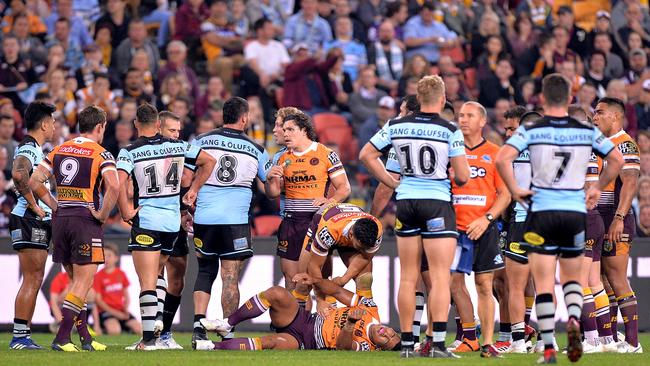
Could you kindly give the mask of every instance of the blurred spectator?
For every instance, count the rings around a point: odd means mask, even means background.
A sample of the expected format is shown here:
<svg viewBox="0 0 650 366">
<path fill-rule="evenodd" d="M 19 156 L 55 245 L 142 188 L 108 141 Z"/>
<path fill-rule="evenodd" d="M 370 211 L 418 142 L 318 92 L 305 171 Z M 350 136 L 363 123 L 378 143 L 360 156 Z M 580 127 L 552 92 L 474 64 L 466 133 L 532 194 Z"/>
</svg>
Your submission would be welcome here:
<svg viewBox="0 0 650 366">
<path fill-rule="evenodd" d="M 595 103 L 598 98 L 598 93 L 596 85 L 591 81 L 588 80 L 581 86 L 576 97 L 578 103 L 586 112 L 587 110 L 589 114 L 593 114 L 594 108 Z"/>
<path fill-rule="evenodd" d="M 111 66 L 112 56 L 113 50 L 117 48 L 112 46 L 112 37 L 111 28 L 107 25 L 97 26 L 95 33 L 95 43 L 99 48 L 102 54 L 102 59 L 103 63 L 107 66 Z"/>
<path fill-rule="evenodd" d="M 539 99 L 535 93 L 535 80 L 530 77 L 523 77 L 519 79 L 517 90 L 520 92 L 516 95 L 516 104 L 525 106 L 529 110 L 534 110 L 539 104 Z"/>
<path fill-rule="evenodd" d="M 22 110 L 26 105 L 17 93 L 23 91 L 36 82 L 36 75 L 29 59 L 23 59 L 20 55 L 20 50 L 18 40 L 14 35 L 5 35 L 2 41 L 2 48 L 3 54 L 0 60 L 0 95 L 9 98 L 17 109 Z"/>
<path fill-rule="evenodd" d="M 646 130 L 640 130 L 638 135 L 637 138 L 637 144 L 641 153 L 650 153 L 650 131 Z M 650 179 L 648 179 L 648 196 L 647 194 L 649 200 L 650 198 Z M 641 182 L 639 182 L 639 186 L 641 186 Z"/>
<path fill-rule="evenodd" d="M 117 48 L 123 40 L 128 37 L 129 25 L 131 18 L 127 15 L 125 10 L 126 4 L 126 0 L 107 0 L 106 5 L 106 13 L 98 19 L 95 25 L 96 32 L 94 37 L 97 37 L 97 33 L 99 29 L 106 27 L 110 30 L 111 38 L 111 45 L 113 49 Z"/>
<path fill-rule="evenodd" d="M 233 28 L 236 34 L 246 40 L 250 31 L 250 26 L 249 19 L 247 18 L 245 13 L 246 9 L 246 5 L 243 0 L 231 0 L 230 5 L 230 17 L 229 21 L 233 26 Z"/>
<path fill-rule="evenodd" d="M 145 24 L 142 20 L 134 19 L 129 24 L 128 38 L 122 41 L 118 47 L 114 51 L 112 55 L 113 58 L 111 64 L 120 75 L 124 75 L 130 66 L 132 57 L 136 51 L 142 49 L 147 52 L 149 59 L 149 67 L 152 74 L 157 75 L 160 58 L 158 48 L 154 43 L 149 40 Z"/>
<path fill-rule="evenodd" d="M 261 146 L 265 146 L 266 136 L 264 115 L 262 107 L 260 101 L 258 97 L 253 96 L 248 98 L 247 100 L 249 104 L 249 119 L 247 134 L 254 141 Z"/>
<path fill-rule="evenodd" d="M 587 39 L 587 43 L 590 51 L 590 53 L 594 50 L 593 46 L 596 35 L 600 33 L 606 33 L 610 35 L 614 40 L 614 30 L 611 24 L 609 12 L 603 10 L 599 10 L 596 14 L 596 22 L 594 27 L 588 35 Z M 612 49 L 613 52 L 618 54 L 622 52 L 619 46 L 618 47 L 618 42 L 614 42 Z"/>
<path fill-rule="evenodd" d="M 501 30 L 499 24 L 499 17 L 493 12 L 487 12 L 482 15 L 477 30 L 472 34 L 471 43 L 471 56 L 472 64 L 475 65 L 479 57 L 485 50 L 488 39 L 491 36 L 501 36 Z M 508 47 L 504 47 L 504 52 Z"/>
<path fill-rule="evenodd" d="M 623 27 L 627 24 L 626 12 L 630 5 L 638 5 L 640 0 L 620 0 L 615 3 L 612 9 L 612 23 L 614 31 L 617 31 Z M 642 18 L 641 23 L 644 28 L 650 29 L 650 16 L 647 11 L 647 6 L 646 11 L 642 14 Z"/>
<path fill-rule="evenodd" d="M 576 52 L 579 56 L 584 58 L 588 54 L 590 47 L 587 41 L 587 31 L 575 24 L 575 17 L 571 5 L 562 5 L 558 10 L 558 24 L 568 31 L 570 40 L 568 46 L 568 48 Z"/>
<path fill-rule="evenodd" d="M 17 13 L 13 19 L 13 23 L 11 28 L 11 32 L 18 40 L 20 48 L 21 58 L 31 60 L 34 67 L 44 65 L 47 59 L 47 51 L 40 39 L 34 36 L 30 33 L 29 16 L 25 13 Z M 22 3 L 22 1 L 12 1 L 12 3 Z"/>
<path fill-rule="evenodd" d="M 105 263 L 102 269 L 95 274 L 93 288 L 96 294 L 96 302 L 99 312 L 101 327 L 105 330 L 108 335 L 119 335 L 121 332 L 129 330 L 135 334 L 140 334 L 141 330 L 141 325 L 128 310 L 130 300 L 128 290 L 130 284 L 126 275 L 119 267 L 119 249 L 114 245 L 108 244 L 104 246 L 105 259 Z"/>
<path fill-rule="evenodd" d="M 163 80 L 170 74 L 175 73 L 184 75 L 190 86 L 190 96 L 195 100 L 197 100 L 199 96 L 199 82 L 194 70 L 186 64 L 187 56 L 187 47 L 183 42 L 177 41 L 171 41 L 167 47 L 167 56 L 168 58 L 166 64 L 162 67 L 158 73 L 158 80 Z"/>
<path fill-rule="evenodd" d="M 189 59 L 192 62 L 196 61 L 198 56 L 195 52 L 199 49 L 202 33 L 201 24 L 210 17 L 210 12 L 208 7 L 203 0 L 187 0 L 179 7 L 175 15 L 175 33 L 173 39 L 183 41 L 190 51 Z"/>
<path fill-rule="evenodd" d="M 11 188 L 10 187 L 11 183 L 7 182 L 7 179 L 4 174 L 0 174 L 0 235 L 1 235 L 6 237 L 10 235 L 9 230 L 9 221 L 12 210 L 16 203 L 15 197 L 13 197 Z M 0 147 L 0 159 L 4 159 L 7 160 L 7 153 L 4 148 Z"/>
<path fill-rule="evenodd" d="M 170 103 L 169 110 L 179 116 L 181 123 L 181 128 L 180 139 L 187 141 L 188 139 L 195 131 L 196 126 L 195 125 L 190 117 L 192 104 L 189 98 L 180 96 Z"/>
<path fill-rule="evenodd" d="M 378 106 L 374 114 L 367 118 L 359 128 L 358 133 L 359 146 L 364 146 L 376 132 L 382 128 L 388 120 L 393 118 L 396 116 L 395 101 L 391 96 L 384 96 L 378 101 Z"/>
<path fill-rule="evenodd" d="M 324 43 L 332 40 L 332 32 L 330 26 L 327 21 L 320 17 L 317 12 L 317 0 L 303 0 L 299 2 L 301 10 L 297 13 L 289 17 L 285 25 L 283 41 L 287 48 L 292 48 L 297 44 L 304 43 L 308 46 L 310 51 L 314 52 L 320 48 Z"/>
<path fill-rule="evenodd" d="M 207 113 L 209 106 L 215 100 L 224 102 L 227 99 L 228 95 L 224 88 L 223 81 L 217 76 L 213 76 L 208 79 L 207 86 L 203 94 L 195 103 L 194 111 L 197 117 L 202 117 Z"/>
<path fill-rule="evenodd" d="M 265 18 L 262 18 L 255 22 L 254 27 L 256 39 L 249 42 L 244 49 L 244 54 L 247 65 L 241 68 L 241 80 L 240 95 L 247 97 L 251 95 L 263 96 L 268 99 L 267 93 L 272 85 L 278 85 L 282 78 L 286 66 L 290 61 L 289 55 L 284 45 L 280 42 L 275 40 L 276 30 L 271 21 Z"/>
<path fill-rule="evenodd" d="M 158 100 L 158 109 L 161 110 L 169 109 L 169 105 L 175 100 L 180 97 L 189 98 L 190 94 L 190 87 L 184 75 L 175 73 L 171 73 L 162 81 L 159 94 L 161 96 Z"/>
<path fill-rule="evenodd" d="M 55 34 L 56 23 L 61 18 L 68 19 L 70 36 L 69 37 L 71 42 L 82 47 L 94 42 L 88 31 L 88 28 L 85 24 L 82 18 L 73 14 L 73 0 L 56 0 L 56 6 L 52 10 L 49 17 L 46 18 L 45 23 L 47 27 L 48 34 L 51 35 Z"/>
<path fill-rule="evenodd" d="M 130 144 L 134 137 L 135 132 L 133 124 L 133 121 L 128 121 L 122 119 L 115 123 L 115 127 L 114 137 L 108 140 L 104 145 L 107 149 L 113 156 L 117 156 L 120 150 Z"/>
<path fill-rule="evenodd" d="M 287 18 L 287 15 L 284 11 L 279 0 L 249 0 L 247 2 L 246 11 L 250 22 L 254 23 L 263 18 L 270 20 L 275 28 L 277 34 L 283 34 L 284 24 Z"/>
<path fill-rule="evenodd" d="M 355 131 L 358 131 L 358 127 L 371 116 L 375 113 L 380 99 L 388 94 L 377 88 L 377 79 L 374 67 L 370 66 L 366 66 L 361 71 L 359 79 L 359 86 L 358 90 L 350 95 L 349 101 L 349 105 L 352 116 L 352 122 L 355 127 Z"/>
<path fill-rule="evenodd" d="M 636 235 L 643 238 L 646 237 L 650 237 L 650 204 L 645 204 L 640 207 L 639 212 L 639 217 L 637 231 Z"/>
<path fill-rule="evenodd" d="M 138 3 L 140 4 L 137 12 L 139 17 L 149 26 L 154 28 L 158 27 L 157 36 L 157 46 L 162 49 L 167 42 L 170 36 L 170 21 L 173 17 L 173 15 L 168 9 L 168 0 L 142 0 Z"/>
<path fill-rule="evenodd" d="M 644 16 L 641 6 L 638 2 L 632 2 L 627 4 L 627 8 L 625 11 L 625 18 L 626 22 L 622 27 L 617 28 L 616 39 L 621 49 L 628 51 L 628 39 L 631 33 L 634 32 L 641 36 L 644 47 L 650 47 L 650 31 L 650 27 L 644 28 Z M 648 11 L 646 6 L 645 13 L 647 14 Z"/>
<path fill-rule="evenodd" d="M 523 12 L 530 14 L 532 20 L 535 27 L 541 30 L 547 29 L 552 27 L 553 22 L 552 13 L 552 9 L 546 0 L 521 0 L 518 5 L 516 9 L 516 13 L 519 14 Z"/>
<path fill-rule="evenodd" d="M 507 56 L 504 40 L 500 36 L 490 35 L 486 41 L 486 46 L 483 53 L 476 59 L 477 77 L 479 83 L 495 75 L 495 71 L 499 60 Z"/>
<path fill-rule="evenodd" d="M 103 64 L 102 59 L 103 59 L 102 54 L 97 45 L 91 44 L 83 48 L 84 53 L 84 57 L 80 68 L 76 70 L 75 75 L 77 81 L 78 87 L 83 88 L 92 85 L 95 73 L 108 73 L 109 71 L 107 66 Z"/>
<path fill-rule="evenodd" d="M 549 74 L 555 72 L 555 64 L 554 53 L 557 46 L 557 41 L 552 35 L 543 33 L 539 36 L 538 40 L 537 49 L 532 52 L 529 52 L 525 55 L 517 60 L 517 71 L 519 75 L 525 75 L 530 74 L 533 78 L 540 79 Z M 532 61 L 533 57 L 538 57 L 532 63 L 529 61 Z M 534 65 L 531 70 L 530 65 Z"/>
<path fill-rule="evenodd" d="M 353 13 L 350 4 L 350 0 L 331 0 L 334 12 L 326 19 L 330 25 L 330 29 L 334 29 L 336 20 L 340 18 L 350 18 L 352 25 L 352 38 L 362 43 L 366 43 L 368 39 L 367 29 L 368 29 L 360 19 L 358 15 L 360 15 L 359 11 Z M 320 0 L 319 3 L 322 2 L 329 0 Z"/>
<path fill-rule="evenodd" d="M 494 75 L 491 75 L 480 83 L 480 91 L 478 100 L 485 108 L 492 108 L 495 106 L 497 99 L 505 99 L 514 102 L 515 96 L 515 90 L 511 79 L 514 73 L 514 69 L 510 60 L 506 58 L 501 58 L 497 63 Z"/>
<path fill-rule="evenodd" d="M 646 79 L 650 78 L 650 67 L 648 67 L 648 57 L 646 52 L 641 49 L 635 49 L 631 51 L 629 58 L 629 67 L 625 74 L 624 79 L 627 85 L 627 94 L 630 101 L 635 101 L 639 96 L 642 86 L 642 82 Z"/>
<path fill-rule="evenodd" d="M 115 151 L 119 152 L 118 143 L 116 140 L 116 126 L 118 122 L 127 122 L 131 124 L 133 129 L 133 123 L 136 117 L 137 105 L 135 100 L 130 98 L 126 98 L 122 101 L 122 105 L 119 114 L 119 120 L 111 120 L 107 121 L 104 137 L 102 145 L 106 147 L 111 153 Z"/>
<path fill-rule="evenodd" d="M 22 0 L 13 0 L 8 2 L 10 7 L 10 8 L 4 11 L 4 17 L 2 18 L 3 30 L 2 28 L 3 33 L 15 32 L 13 28 L 18 17 L 25 17 L 26 23 L 27 33 L 34 36 L 44 36 L 47 32 L 47 28 L 40 16 L 32 13 L 26 5 L 26 1 Z"/>
<path fill-rule="evenodd" d="M 457 45 L 457 35 L 451 31 L 442 23 L 434 19 L 435 6 L 432 2 L 428 1 L 423 4 L 419 14 L 413 17 L 405 24 L 405 33 L 404 37 L 407 48 L 406 58 L 410 58 L 417 54 L 421 54 L 428 62 L 437 63 L 440 56 L 440 48 L 451 47 Z"/>
<path fill-rule="evenodd" d="M 566 77 L 572 83 L 572 87 L 571 91 L 573 96 L 576 96 L 579 90 L 581 85 L 586 81 L 585 78 L 578 74 L 575 60 L 566 60 L 561 63 L 557 63 L 559 73 Z"/>
<path fill-rule="evenodd" d="M 293 106 L 311 114 L 328 111 L 331 104 L 327 97 L 323 79 L 339 59 L 343 57 L 339 49 L 331 54 L 325 61 L 321 61 L 316 57 L 312 56 L 309 46 L 305 43 L 299 43 L 292 48 L 293 58 L 291 62 L 285 69 L 284 90 L 283 105 L 289 106 Z"/>
<path fill-rule="evenodd" d="M 639 130 L 650 130 L 650 79 L 643 80 L 642 88 L 641 92 L 639 96 L 638 101 L 635 107 Z"/>
<path fill-rule="evenodd" d="M 116 119 L 119 113 L 119 107 L 117 103 L 115 95 L 110 89 L 109 75 L 105 73 L 96 73 L 94 76 L 94 81 L 92 85 L 78 90 L 76 94 L 78 102 L 78 110 L 81 111 L 87 106 L 94 105 L 98 106 L 104 110 L 107 114 L 107 119 Z"/>
<path fill-rule="evenodd" d="M 594 41 L 594 49 L 601 51 L 605 54 L 606 58 L 607 64 L 605 71 L 605 75 L 609 78 L 619 78 L 623 76 L 624 72 L 624 67 L 622 59 L 619 56 L 612 52 L 612 39 L 609 33 L 600 33 L 595 36 Z"/>
<path fill-rule="evenodd" d="M 357 13 L 365 28 L 367 29 L 380 23 L 382 18 L 382 16 L 385 12 L 385 0 L 360 0 L 357 9 Z"/>
<path fill-rule="evenodd" d="M 556 48 L 553 55 L 554 59 L 554 63 L 557 65 L 562 63 L 565 61 L 571 61 L 576 62 L 577 56 L 575 52 L 569 48 L 570 36 L 569 31 L 565 28 L 561 26 L 555 26 L 552 31 L 554 37 L 556 41 Z"/>
<path fill-rule="evenodd" d="M 457 101 L 465 102 L 470 100 L 465 94 L 462 88 L 461 82 L 458 73 L 442 73 L 443 79 L 445 85 L 446 99 L 452 104 Z"/>
<path fill-rule="evenodd" d="M 636 112 L 634 104 L 629 101 L 626 91 L 626 82 L 622 79 L 613 79 L 608 84 L 606 92 L 606 96 L 616 98 L 624 102 L 625 110 L 625 118 L 623 127 L 633 138 L 637 136 L 638 125 Z"/>
<path fill-rule="evenodd" d="M 6 151 L 8 157 L 12 157 L 8 159 L 4 168 L 4 175 L 10 178 L 13 164 L 13 159 L 15 150 L 19 143 L 13 139 L 13 136 L 15 128 L 15 122 L 13 116 L 5 114 L 0 114 L 0 147 Z"/>
<path fill-rule="evenodd" d="M 56 68 L 45 75 L 46 87 L 40 91 L 48 94 L 52 102 L 57 108 L 57 113 L 60 113 L 63 120 L 72 130 L 76 125 L 77 104 L 74 93 L 73 93 L 65 88 L 65 82 L 66 72 L 60 68 Z"/>
<path fill-rule="evenodd" d="M 393 1 L 391 2 L 387 2 L 386 7 L 386 15 L 383 22 L 388 22 L 392 24 L 394 31 L 394 39 L 399 41 L 401 45 L 403 45 L 402 41 L 404 40 L 404 32 L 403 27 L 408 18 L 408 7 L 403 1 Z M 368 30 L 368 40 L 375 41 L 379 38 L 379 28 L 383 23 L 376 25 Z"/>
<path fill-rule="evenodd" d="M 439 2 L 444 15 L 444 23 L 449 29 L 459 35 L 463 35 L 469 32 L 472 25 L 470 20 L 471 20 L 463 1 L 459 0 L 450 0 L 443 2 Z"/>
<path fill-rule="evenodd" d="M 145 103 L 155 104 L 156 102 L 155 95 L 147 93 L 144 89 L 145 87 L 145 81 L 144 76 L 141 70 L 134 68 L 130 68 L 125 75 L 123 93 L 123 97 L 129 97 L 135 99 L 138 105 Z"/>
<path fill-rule="evenodd" d="M 13 117 L 15 127 L 14 128 L 13 139 L 16 141 L 22 141 L 22 140 L 26 134 L 26 129 L 24 132 L 23 127 L 22 116 L 20 112 L 14 108 L 14 106 L 10 99 L 5 97 L 0 97 L 0 114 L 2 114 Z M 13 155 L 11 155 L 11 156 L 13 160 Z"/>
<path fill-rule="evenodd" d="M 352 20 L 348 17 L 337 17 L 335 24 L 335 40 L 327 42 L 324 44 L 323 48 L 325 52 L 333 48 L 338 48 L 342 50 L 344 57 L 343 68 L 350 76 L 353 82 L 357 81 L 360 67 L 368 64 L 366 49 L 364 45 L 352 39 Z"/>
<path fill-rule="evenodd" d="M 423 77 L 430 73 L 430 64 L 424 56 L 419 54 L 416 54 L 409 58 L 407 62 L 401 77 L 398 82 L 398 88 L 397 95 L 401 97 L 412 94 L 406 91 L 407 83 L 409 79 L 414 78 L 418 80 Z"/>
<path fill-rule="evenodd" d="M 198 119 L 195 133 L 187 140 L 190 141 L 190 142 L 196 138 L 196 137 L 213 130 L 218 127 L 217 126 L 211 117 L 205 116 Z"/>
<path fill-rule="evenodd" d="M 601 98 L 606 95 L 606 89 L 608 84 L 611 79 L 606 76 L 605 72 L 607 65 L 607 60 L 606 55 L 603 51 L 595 50 L 589 59 L 589 63 L 588 72 L 585 76 L 585 80 L 592 82 L 596 88 L 598 97 Z"/>
<path fill-rule="evenodd" d="M 140 50 L 136 51 L 132 58 L 130 68 L 138 70 L 142 73 L 144 84 L 143 89 L 145 93 L 150 94 L 154 94 L 154 78 L 149 68 L 149 57 L 145 50 Z"/>
<path fill-rule="evenodd" d="M 82 45 L 75 39 L 71 37 L 71 24 L 68 18 L 59 18 L 55 23 L 55 29 L 54 33 L 50 38 L 46 45 L 49 48 L 55 44 L 59 44 L 63 47 L 65 54 L 65 58 L 64 65 L 74 72 L 83 65 L 84 57 L 82 50 Z"/>
<path fill-rule="evenodd" d="M 335 110 L 337 110 L 349 120 L 351 116 L 349 113 L 349 107 L 348 103 L 350 94 L 354 92 L 354 87 L 350 75 L 343 69 L 344 57 L 340 56 L 327 74 L 327 81 L 326 90 L 329 100 L 335 101 Z M 327 57 L 336 56 L 341 54 L 341 50 L 337 48 L 334 48 L 329 50 Z"/>
<path fill-rule="evenodd" d="M 377 86 L 391 94 L 396 94 L 398 87 L 398 82 L 401 77 L 404 66 L 404 54 L 400 44 L 395 38 L 395 33 L 394 24 L 387 20 L 381 23 L 378 28 L 378 40 L 369 45 L 367 55 L 369 65 L 375 65 L 378 78 Z"/>
<path fill-rule="evenodd" d="M 500 98 L 496 102 L 494 108 L 491 110 L 492 114 L 491 122 L 486 129 L 486 132 L 493 131 L 499 136 L 490 141 L 495 141 L 501 140 L 501 136 L 505 136 L 505 121 L 506 123 L 505 114 L 513 105 L 511 101 L 507 99 Z M 502 142 L 497 143 L 498 145 L 502 143 Z"/>
<path fill-rule="evenodd" d="M 537 42 L 538 32 L 534 29 L 532 21 L 529 14 L 523 12 L 518 14 L 514 22 L 513 26 L 509 28 L 507 35 L 508 41 L 511 47 L 511 51 L 513 58 L 517 59 L 536 46 Z"/>
<path fill-rule="evenodd" d="M 209 8 L 210 15 L 208 19 L 200 25 L 203 33 L 201 42 L 207 58 L 207 68 L 210 75 L 218 75 L 224 82 L 226 90 L 232 92 L 233 73 L 235 69 L 240 67 L 244 61 L 242 53 L 243 47 L 243 40 L 235 31 L 228 19 L 228 12 L 226 0 L 215 0 Z"/>
<path fill-rule="evenodd" d="M 505 21 L 507 19 L 506 15 L 503 10 L 498 3 L 498 1 L 492 0 L 481 0 L 479 1 L 473 1 L 471 10 L 473 14 L 472 24 L 471 25 L 469 31 L 470 34 L 476 31 L 480 27 L 480 23 L 483 17 L 487 13 L 491 13 L 495 15 L 500 28 L 504 31 L 506 26 Z"/>
</svg>

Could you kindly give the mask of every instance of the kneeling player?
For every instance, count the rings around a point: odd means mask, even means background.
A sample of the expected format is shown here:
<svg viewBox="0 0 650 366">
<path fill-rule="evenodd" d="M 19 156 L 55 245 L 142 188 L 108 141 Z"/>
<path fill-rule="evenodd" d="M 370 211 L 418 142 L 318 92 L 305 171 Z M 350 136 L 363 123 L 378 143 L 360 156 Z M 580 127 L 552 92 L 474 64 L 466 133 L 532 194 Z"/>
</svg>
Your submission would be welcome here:
<svg viewBox="0 0 650 366">
<path fill-rule="evenodd" d="M 221 342 L 197 341 L 197 349 L 208 350 L 316 349 L 330 349 L 364 351 L 381 350 L 391 350 L 400 346 L 400 338 L 392 328 L 380 324 L 378 310 L 371 296 L 367 297 L 360 297 L 328 280 L 311 279 L 308 275 L 300 274 L 293 278 L 300 284 L 316 286 L 325 294 L 336 298 L 348 306 L 333 310 L 323 317 L 317 314 L 311 314 L 300 305 L 287 289 L 277 286 L 271 287 L 250 299 L 226 320 L 201 320 L 202 325 L 208 330 L 226 334 L 236 325 L 248 319 L 258 317 L 270 309 L 271 323 L 277 334 L 264 336 L 259 338 L 236 338 Z M 364 274 L 364 281 L 366 290 L 370 291 L 371 274 Z"/>
</svg>

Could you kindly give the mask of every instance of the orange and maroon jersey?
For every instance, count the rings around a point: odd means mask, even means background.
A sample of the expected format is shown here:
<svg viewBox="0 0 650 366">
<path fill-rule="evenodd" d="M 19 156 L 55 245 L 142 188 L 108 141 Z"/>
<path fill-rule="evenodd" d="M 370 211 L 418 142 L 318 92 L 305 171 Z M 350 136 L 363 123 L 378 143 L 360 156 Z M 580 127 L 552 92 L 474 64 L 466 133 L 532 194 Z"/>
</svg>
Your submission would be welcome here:
<svg viewBox="0 0 650 366">
<path fill-rule="evenodd" d="M 77 137 L 54 148 L 40 164 L 49 170 L 56 179 L 58 204 L 59 208 L 72 207 L 88 207 L 91 203 L 95 209 L 99 209 L 99 200 L 102 175 L 105 171 L 111 170 L 116 171 L 114 158 L 110 152 L 94 141 L 83 137 Z"/>
<path fill-rule="evenodd" d="M 319 348 L 336 349 L 336 342 L 341 330 L 346 323 L 349 312 L 355 307 L 360 308 L 366 311 L 362 317 L 355 325 L 352 340 L 356 347 L 356 351 L 372 351 L 377 349 L 370 339 L 369 332 L 370 326 L 374 324 L 380 324 L 378 309 L 372 298 L 359 297 L 355 294 L 351 307 L 347 307 L 337 308 L 331 311 L 322 321 L 322 329 L 319 330 L 322 337 L 322 345 L 317 333 L 317 342 Z"/>
<path fill-rule="evenodd" d="M 453 202 L 456 213 L 456 218 L 458 230 L 463 231 L 467 230 L 467 225 L 479 217 L 484 216 L 494 203 L 497 196 L 497 187 L 504 187 L 504 184 L 497 171 L 495 162 L 499 147 L 485 139 L 484 141 L 472 149 L 465 147 L 466 158 L 470 167 L 470 180 L 460 188 L 452 181 Z"/>
<path fill-rule="evenodd" d="M 609 138 L 616 146 L 623 156 L 624 164 L 621 171 L 631 169 L 636 170 L 640 170 L 640 152 L 638 147 L 632 137 L 622 130 Z M 598 204 L 598 209 L 602 212 L 615 212 L 618 206 L 622 181 L 619 175 L 616 179 L 609 183 L 602 192 Z M 599 173 L 602 173 L 604 162 L 602 158 L 598 157 L 597 164 Z M 589 174 L 586 181 L 590 180 Z"/>
<path fill-rule="evenodd" d="M 304 152 L 298 153 L 288 150 L 283 153 L 278 159 L 278 164 L 283 167 L 284 181 L 285 211 L 292 212 L 315 212 L 319 209 L 311 203 L 316 198 L 325 197 L 332 178 L 346 173 L 336 152 L 317 142 L 313 142 L 311 146 Z"/>
<path fill-rule="evenodd" d="M 362 218 L 367 218 L 373 220 L 378 226 L 378 233 L 375 244 L 373 247 L 365 251 L 366 254 L 373 254 L 379 250 L 382 239 L 382 235 L 383 231 L 382 226 L 378 219 L 367 213 L 357 206 L 347 203 L 330 203 L 320 208 L 314 216 L 305 240 L 312 242 L 311 249 L 312 253 L 321 256 L 327 256 L 330 249 L 335 246 L 352 248 L 351 229 L 355 222 Z"/>
</svg>

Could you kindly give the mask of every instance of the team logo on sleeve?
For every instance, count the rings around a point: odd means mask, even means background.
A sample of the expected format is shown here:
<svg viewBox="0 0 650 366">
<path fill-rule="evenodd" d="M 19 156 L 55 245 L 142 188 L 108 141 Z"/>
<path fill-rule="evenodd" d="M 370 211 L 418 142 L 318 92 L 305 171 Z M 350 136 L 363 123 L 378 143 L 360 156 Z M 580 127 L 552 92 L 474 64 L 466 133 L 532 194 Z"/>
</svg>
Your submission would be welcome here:
<svg viewBox="0 0 650 366">
<path fill-rule="evenodd" d="M 114 158 L 112 154 L 108 151 L 105 151 L 100 154 L 103 159 L 108 160 L 114 160 Z"/>
<path fill-rule="evenodd" d="M 335 241 L 331 234 L 328 230 L 327 228 L 322 228 L 317 234 L 317 236 L 319 240 L 323 245 L 327 247 L 331 247 L 335 245 Z"/>
<path fill-rule="evenodd" d="M 340 163 L 340 159 L 337 153 L 333 151 L 328 154 L 328 159 L 332 165 L 335 165 Z"/>
<path fill-rule="evenodd" d="M 619 151 L 624 155 L 637 155 L 639 154 L 639 150 L 637 146 L 634 142 L 630 141 L 625 141 L 621 143 L 618 146 Z"/>
</svg>

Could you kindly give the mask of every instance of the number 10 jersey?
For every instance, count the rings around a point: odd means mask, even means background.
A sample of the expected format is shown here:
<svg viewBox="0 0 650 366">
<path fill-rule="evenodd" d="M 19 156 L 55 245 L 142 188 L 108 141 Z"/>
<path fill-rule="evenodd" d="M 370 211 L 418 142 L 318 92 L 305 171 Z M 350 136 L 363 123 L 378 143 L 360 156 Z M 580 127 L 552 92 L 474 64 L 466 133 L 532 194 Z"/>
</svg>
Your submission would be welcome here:
<svg viewBox="0 0 650 366">
<path fill-rule="evenodd" d="M 249 213 L 255 179 L 257 176 L 262 182 L 266 182 L 266 172 L 271 166 L 269 156 L 265 149 L 248 138 L 243 132 L 229 128 L 220 128 L 199 136 L 192 141 L 192 145 L 199 147 L 216 159 L 216 164 L 212 173 L 198 194 L 194 219 L 195 223 L 205 225 L 224 225 L 247 224 L 249 220 Z M 186 164 L 187 168 L 194 169 L 191 164 Z"/>
<path fill-rule="evenodd" d="M 134 219 L 134 225 L 143 229 L 165 232 L 178 232 L 180 228 L 180 191 L 182 172 L 185 163 L 194 164 L 200 152 L 199 148 L 181 140 L 175 140 L 156 135 L 152 137 L 140 137 L 128 146 L 120 150 L 117 161 L 117 169 L 124 171 L 132 177 L 134 190 L 133 195 L 134 207 L 142 207 Z"/>
</svg>

